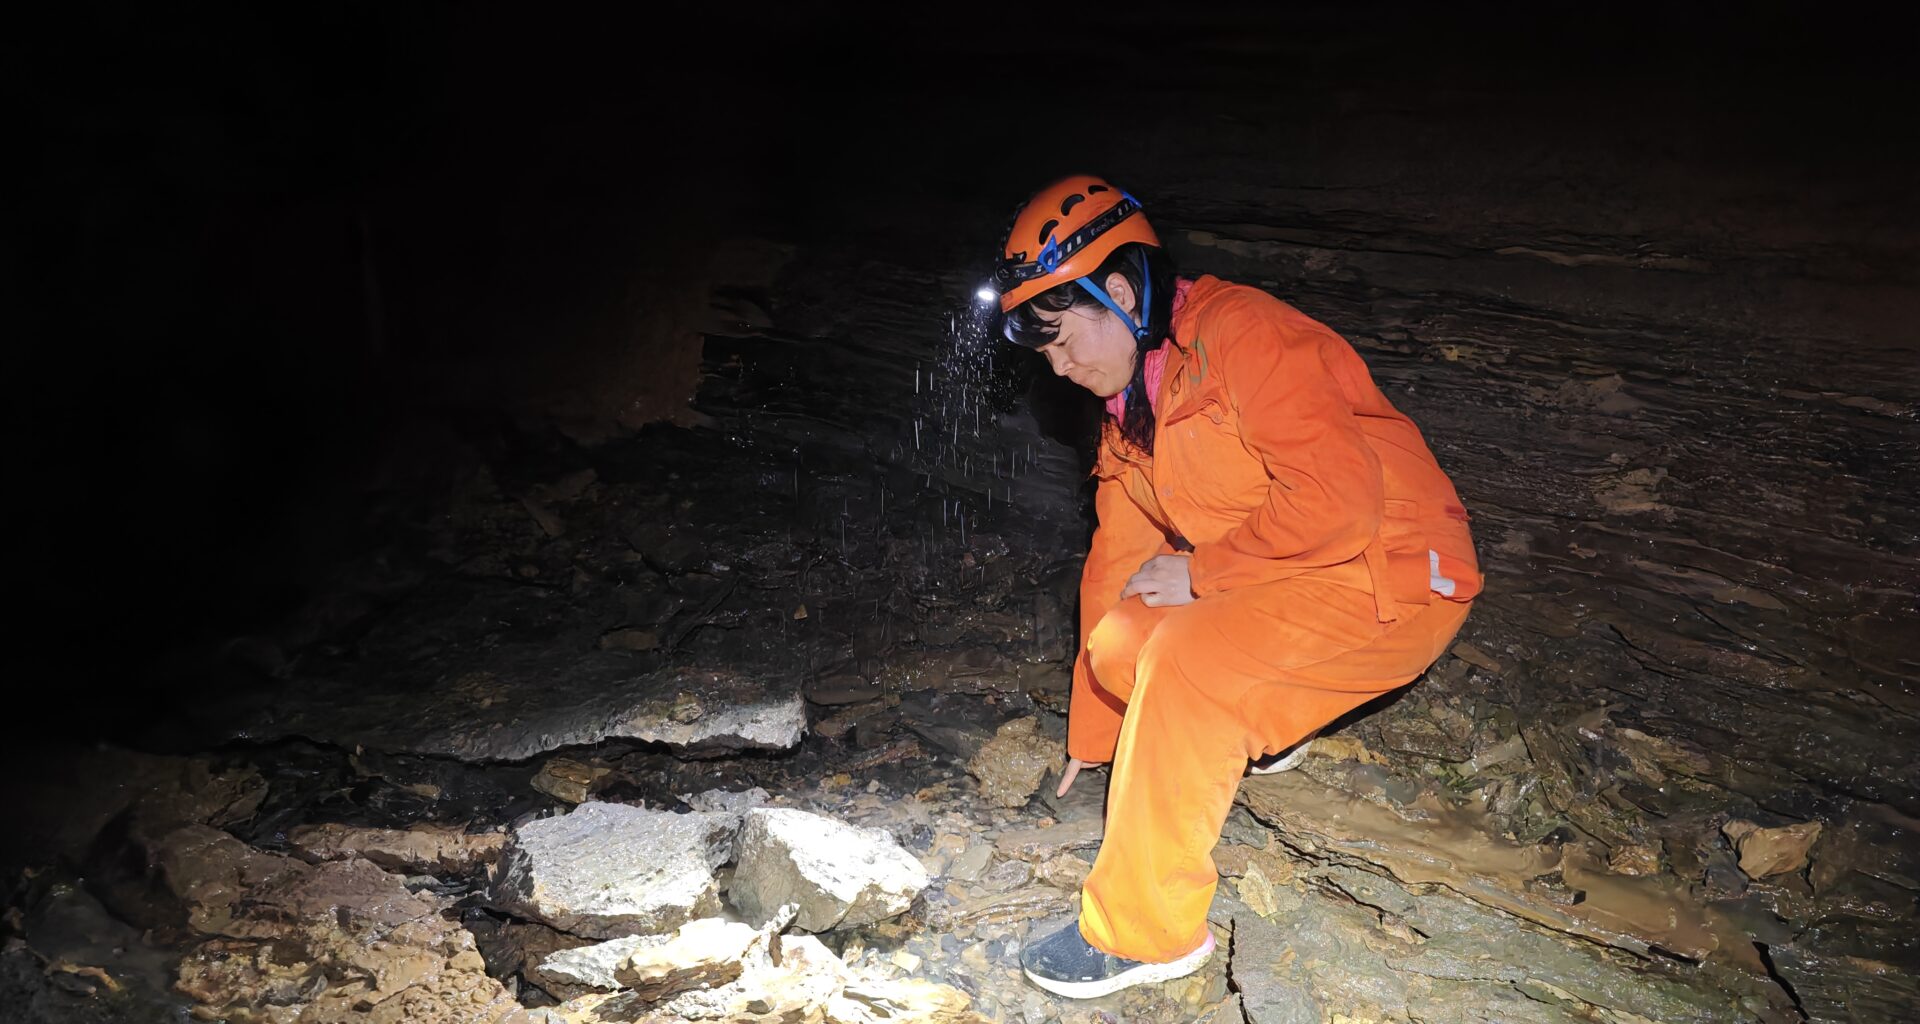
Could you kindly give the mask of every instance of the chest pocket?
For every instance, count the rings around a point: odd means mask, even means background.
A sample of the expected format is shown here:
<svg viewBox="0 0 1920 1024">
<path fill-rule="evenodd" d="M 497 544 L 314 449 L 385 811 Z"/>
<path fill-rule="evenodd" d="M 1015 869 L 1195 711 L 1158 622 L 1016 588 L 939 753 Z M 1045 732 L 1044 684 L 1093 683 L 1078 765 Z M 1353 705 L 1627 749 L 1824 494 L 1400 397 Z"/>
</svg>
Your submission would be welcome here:
<svg viewBox="0 0 1920 1024">
<path fill-rule="evenodd" d="M 1263 468 L 1241 441 L 1237 412 L 1231 407 L 1223 390 L 1209 381 L 1187 389 L 1186 401 L 1177 402 L 1159 426 L 1156 438 L 1155 484 L 1170 512 L 1186 505 L 1206 514 L 1243 516 L 1264 499 L 1268 482 Z"/>
</svg>

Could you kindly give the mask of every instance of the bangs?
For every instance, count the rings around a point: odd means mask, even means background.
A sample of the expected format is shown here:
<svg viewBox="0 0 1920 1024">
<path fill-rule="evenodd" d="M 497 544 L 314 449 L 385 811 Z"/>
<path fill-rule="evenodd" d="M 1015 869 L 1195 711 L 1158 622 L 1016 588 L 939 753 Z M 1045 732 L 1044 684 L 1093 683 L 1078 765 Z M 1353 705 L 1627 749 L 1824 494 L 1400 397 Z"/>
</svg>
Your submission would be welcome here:
<svg viewBox="0 0 1920 1024">
<path fill-rule="evenodd" d="M 1058 326 L 1041 320 L 1034 311 L 1031 303 L 1024 303 L 1003 317 L 1003 333 L 1010 342 L 1028 349 L 1038 349 L 1052 342 L 1058 336 Z"/>
<path fill-rule="evenodd" d="M 1078 289 L 1069 284 L 1042 293 L 1002 315 L 1002 332 L 1009 342 L 1030 349 L 1039 349 L 1057 338 L 1059 330 L 1057 321 L 1050 323 L 1040 317 L 1037 312 L 1062 312 L 1070 307 Z"/>
</svg>

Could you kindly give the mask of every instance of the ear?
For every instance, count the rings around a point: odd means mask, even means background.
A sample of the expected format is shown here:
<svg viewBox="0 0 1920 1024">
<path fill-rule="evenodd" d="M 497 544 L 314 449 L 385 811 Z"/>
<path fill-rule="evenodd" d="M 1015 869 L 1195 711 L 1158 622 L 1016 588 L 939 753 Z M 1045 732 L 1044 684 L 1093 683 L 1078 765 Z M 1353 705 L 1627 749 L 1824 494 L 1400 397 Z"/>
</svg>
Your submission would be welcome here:
<svg viewBox="0 0 1920 1024">
<path fill-rule="evenodd" d="M 1120 308 L 1124 309 L 1137 320 L 1141 319 L 1136 304 L 1137 297 L 1133 288 L 1124 275 L 1118 272 L 1110 273 L 1105 283 L 1105 288 L 1108 294 Z"/>
</svg>

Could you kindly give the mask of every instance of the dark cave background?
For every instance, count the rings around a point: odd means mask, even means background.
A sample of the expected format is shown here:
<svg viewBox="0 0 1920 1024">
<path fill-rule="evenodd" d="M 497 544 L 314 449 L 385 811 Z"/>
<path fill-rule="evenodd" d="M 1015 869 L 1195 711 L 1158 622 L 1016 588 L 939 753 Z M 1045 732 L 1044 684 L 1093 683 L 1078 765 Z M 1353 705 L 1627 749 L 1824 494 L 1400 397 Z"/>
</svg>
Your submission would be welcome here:
<svg viewBox="0 0 1920 1024">
<path fill-rule="evenodd" d="M 349 3 L 292 7 L 81 5 L 41 12 L 12 38 L 11 92 L 19 105 L 8 282 L 14 310 L 11 431 L 25 451 L 12 472 L 13 604 L 28 611 L 10 655 L 20 696 L 68 712 L 16 718 L 16 729 L 110 731 L 222 678 L 204 671 L 209 652 L 286 614 L 361 536 L 355 483 L 407 417 L 551 416 L 629 432 L 650 421 L 686 419 L 716 245 L 741 234 L 938 267 L 963 278 L 985 268 L 1011 208 L 1039 182 L 1085 168 L 1116 177 L 1182 161 L 1159 145 L 1169 123 L 1213 121 L 1209 134 L 1241 131 L 1235 99 L 1413 109 L 1435 94 L 1469 98 L 1472 142 L 1374 144 L 1381 176 L 1480 181 L 1485 193 L 1540 154 L 1668 176 L 1674 189 L 1761 175 L 1802 182 L 1820 208 L 1891 210 L 1855 251 L 1894 261 L 1913 237 L 1914 127 L 1907 31 L 1847 5 L 1501 5 L 1463 9 L 1371 4 L 1252 5 L 1145 12 L 980 5 L 912 15 L 836 16 L 780 10 L 529 9 L 498 5 Z M 1914 337 L 1905 309 L 1836 310 L 1871 339 Z M 775 311 L 814 324 L 863 301 L 860 274 L 849 271 L 818 308 Z M 1353 141 L 1317 131 L 1287 141 L 1309 154 Z M 1911 266 L 1852 267 L 1852 273 L 1909 281 Z M 1432 216 L 1469 223 L 1476 213 L 1443 198 Z M 928 291 L 925 308 L 936 319 L 960 297 Z"/>
</svg>

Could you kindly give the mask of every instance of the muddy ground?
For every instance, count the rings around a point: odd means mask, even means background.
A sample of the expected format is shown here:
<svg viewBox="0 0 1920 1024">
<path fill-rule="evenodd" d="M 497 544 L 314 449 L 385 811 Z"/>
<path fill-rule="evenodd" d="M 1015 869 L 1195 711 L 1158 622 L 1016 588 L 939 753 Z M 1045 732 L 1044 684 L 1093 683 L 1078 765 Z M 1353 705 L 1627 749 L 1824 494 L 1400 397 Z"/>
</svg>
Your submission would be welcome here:
<svg viewBox="0 0 1920 1024">
<path fill-rule="evenodd" d="M 1007 1022 L 1904 1021 L 1920 1006 L 1920 611 L 1919 226 L 1899 161 L 1814 162 L 1770 131 L 1792 91 L 1753 98 L 1656 77 L 1600 93 L 1572 80 L 1508 92 L 1494 67 L 1451 78 L 1299 79 L 1297 44 L 1250 42 L 1228 25 L 1188 36 L 1194 67 L 1120 96 L 1141 111 L 1138 132 L 1080 137 L 1070 155 L 1139 194 L 1182 267 L 1264 287 L 1342 332 L 1424 433 L 1468 505 L 1488 583 L 1455 647 L 1414 685 L 1339 722 L 1297 772 L 1246 782 L 1215 859 L 1224 880 L 1211 918 L 1221 950 L 1197 977 L 1083 1004 L 1052 999 L 1018 977 L 1019 945 L 1064 921 L 1099 838 L 1101 774 L 1062 801 L 977 754 L 1005 723 L 1029 721 L 1042 759 L 1063 730 L 1077 575 L 1091 525 L 1084 479 L 1091 410 L 982 334 L 966 298 L 1032 168 L 996 156 L 967 181 L 938 144 L 895 155 L 903 170 L 813 192 L 809 216 L 704 242 L 696 268 L 608 265 L 590 244 L 575 253 L 601 280 L 632 276 L 631 337 L 694 339 L 662 371 L 698 378 L 609 413 L 601 397 L 485 404 L 480 385 L 437 377 L 439 405 L 414 409 L 313 488 L 326 494 L 257 550 L 321 550 L 267 622 L 152 659 L 150 690 L 112 742 L 37 751 L 11 840 L 0 1001 L 28 1021 L 159 1020 L 246 1004 L 259 1020 L 330 1004 L 300 1019 L 499 1019 L 580 996 L 534 973 L 535 954 L 585 941 L 503 911 L 477 860 L 308 862 L 301 826 L 449 827 L 453 846 L 495 843 L 584 799 L 683 810 L 694 793 L 764 788 L 772 801 L 887 831 L 932 880 L 904 915 L 823 934 L 828 949 L 862 971 L 951 985 L 982 1019 Z M 398 926 L 365 908 L 405 902 L 431 969 L 359 963 L 347 947 Z M 529 220 L 579 225 L 609 193 L 547 194 Z M 205 964 L 238 962 L 241 948 L 306 971 L 208 982 Z M 913 94 L 886 110 L 964 124 L 968 103 Z M 826 130 L 795 141 L 791 160 L 854 167 Z M 223 903 L 179 877 L 194 857 L 222 865 Z M 589 315 L 541 318 L 536 307 L 501 329 L 578 329 Z M 418 311 L 472 283 L 452 274 L 421 287 Z M 551 129 L 555 138 L 602 129 L 615 107 Z M 287 923 L 331 899 L 337 926 Z M 326 991 L 369 979 L 364 999 L 326 1004 Z M 172 854 L 184 826 L 206 854 Z M 414 372 L 446 369 L 431 346 Z"/>
</svg>

